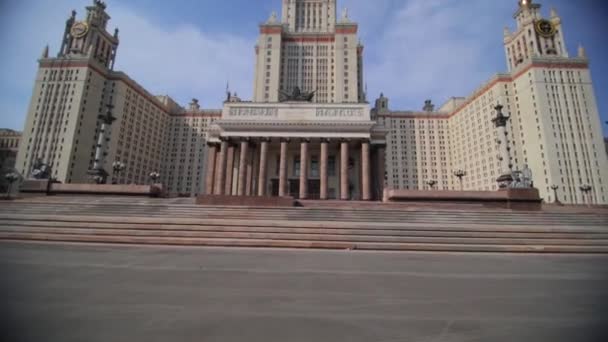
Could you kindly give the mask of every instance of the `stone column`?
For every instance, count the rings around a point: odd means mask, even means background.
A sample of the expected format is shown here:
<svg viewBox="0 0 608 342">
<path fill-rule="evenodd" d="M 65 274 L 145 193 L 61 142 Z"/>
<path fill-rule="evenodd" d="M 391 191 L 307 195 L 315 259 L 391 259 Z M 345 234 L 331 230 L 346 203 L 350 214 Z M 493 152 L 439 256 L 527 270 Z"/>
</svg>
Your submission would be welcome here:
<svg viewBox="0 0 608 342">
<path fill-rule="evenodd" d="M 340 173 L 340 200 L 349 200 L 349 191 L 348 170 L 349 148 L 349 144 L 347 140 L 342 140 L 341 145 Z"/>
<path fill-rule="evenodd" d="M 361 163 L 362 169 L 361 173 L 362 197 L 362 201 L 367 201 L 371 200 L 370 181 L 370 145 L 369 141 L 362 141 L 361 152 L 362 150 Z"/>
<path fill-rule="evenodd" d="M 268 151 L 270 139 L 262 139 L 260 146 L 260 162 L 259 167 L 258 188 L 258 196 L 265 196 L 266 194 L 267 167 Z"/>
<path fill-rule="evenodd" d="M 213 193 L 214 180 L 215 168 L 215 163 L 217 151 L 217 146 L 214 144 L 208 144 L 207 166 L 206 175 L 205 190 L 207 195 L 212 195 Z"/>
<path fill-rule="evenodd" d="M 245 196 L 246 176 L 247 158 L 248 152 L 248 148 L 249 142 L 246 140 L 241 141 L 240 150 L 239 168 L 238 173 L 238 177 L 237 196 Z"/>
<path fill-rule="evenodd" d="M 378 190 L 377 199 L 382 201 L 384 194 L 384 190 L 387 186 L 386 171 L 386 148 L 384 145 L 377 148 L 378 178 Z"/>
<path fill-rule="evenodd" d="M 246 169 L 245 193 L 246 196 L 251 196 L 252 194 L 254 168 L 253 163 L 254 165 L 255 153 L 255 145 L 251 144 L 250 145 L 250 151 L 247 156 Z"/>
<path fill-rule="evenodd" d="M 303 139 L 301 142 L 300 165 L 300 186 L 299 193 L 300 191 L 299 198 L 302 199 L 308 199 L 308 150 L 310 139 Z"/>
<path fill-rule="evenodd" d="M 214 188 L 214 195 L 223 195 L 225 188 L 225 179 L 227 158 L 228 146 L 228 141 L 224 139 L 221 143 L 221 147 L 220 152 L 217 169 L 218 171 Z"/>
<path fill-rule="evenodd" d="M 321 139 L 320 174 L 320 200 L 328 200 L 328 151 L 329 139 Z"/>
<path fill-rule="evenodd" d="M 287 188 L 287 175 L 288 171 L 287 164 L 287 154 L 289 139 L 281 139 L 280 146 L 280 154 L 279 177 L 279 197 L 287 196 L 288 193 Z"/>
<path fill-rule="evenodd" d="M 226 175 L 225 194 L 231 196 L 233 195 L 232 191 L 233 177 L 233 173 L 235 153 L 235 146 L 231 144 L 230 144 L 228 148 L 227 164 L 226 169 Z"/>
</svg>

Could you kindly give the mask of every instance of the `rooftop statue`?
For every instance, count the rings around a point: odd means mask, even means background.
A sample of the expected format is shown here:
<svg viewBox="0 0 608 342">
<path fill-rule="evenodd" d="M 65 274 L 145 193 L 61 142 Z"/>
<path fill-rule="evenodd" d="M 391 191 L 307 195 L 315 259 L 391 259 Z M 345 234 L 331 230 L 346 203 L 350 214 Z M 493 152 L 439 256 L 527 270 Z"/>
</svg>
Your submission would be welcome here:
<svg viewBox="0 0 608 342">
<path fill-rule="evenodd" d="M 280 91 L 281 98 L 281 102 L 293 102 L 291 101 L 300 102 L 312 102 L 313 99 L 316 92 L 317 91 L 315 91 L 308 93 L 303 93 L 300 89 L 299 87 L 295 87 L 292 92 L 291 94 L 290 94 L 286 92 Z"/>
</svg>

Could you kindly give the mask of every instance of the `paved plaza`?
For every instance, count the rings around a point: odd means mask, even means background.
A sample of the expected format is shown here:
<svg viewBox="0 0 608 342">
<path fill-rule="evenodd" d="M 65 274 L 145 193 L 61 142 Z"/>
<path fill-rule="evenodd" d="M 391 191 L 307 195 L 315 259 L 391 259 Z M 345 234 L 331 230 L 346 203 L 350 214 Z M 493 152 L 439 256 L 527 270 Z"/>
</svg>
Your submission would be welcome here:
<svg viewBox="0 0 608 342">
<path fill-rule="evenodd" d="M 607 256 L 476 254 L 387 253 L 347 251 L 182 248 L 55 244 L 23 244 L 2 242 L 0 246 L 0 260 L 3 330 L 10 341 L 291 341 L 605 341 L 608 319 Z"/>
</svg>

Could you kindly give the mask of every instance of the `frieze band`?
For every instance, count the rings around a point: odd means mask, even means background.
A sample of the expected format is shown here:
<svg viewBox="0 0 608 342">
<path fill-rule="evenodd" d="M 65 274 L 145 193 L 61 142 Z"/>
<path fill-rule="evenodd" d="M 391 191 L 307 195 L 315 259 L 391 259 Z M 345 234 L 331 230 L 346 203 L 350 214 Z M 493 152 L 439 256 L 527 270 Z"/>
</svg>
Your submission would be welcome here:
<svg viewBox="0 0 608 342">
<path fill-rule="evenodd" d="M 234 117 L 278 117 L 278 108 L 270 108 L 248 107 L 238 107 L 236 108 L 230 108 L 229 116 Z"/>
<path fill-rule="evenodd" d="M 316 117 L 363 117 L 364 113 L 363 109 L 359 108 L 317 108 Z"/>
</svg>

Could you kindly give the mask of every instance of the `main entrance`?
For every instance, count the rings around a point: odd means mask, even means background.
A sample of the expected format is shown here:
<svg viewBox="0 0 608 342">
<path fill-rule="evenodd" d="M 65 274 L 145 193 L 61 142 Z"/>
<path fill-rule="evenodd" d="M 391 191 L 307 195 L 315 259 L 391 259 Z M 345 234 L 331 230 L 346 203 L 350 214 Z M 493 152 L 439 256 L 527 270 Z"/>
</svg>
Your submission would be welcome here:
<svg viewBox="0 0 608 342">
<path fill-rule="evenodd" d="M 312 199 L 316 200 L 320 199 L 320 180 L 316 179 L 308 179 L 308 199 Z M 288 195 L 296 199 L 299 199 L 300 189 L 300 180 L 296 178 L 291 178 L 293 179 L 288 179 Z M 279 179 L 271 179 L 271 190 L 272 196 L 279 196 Z"/>
</svg>

